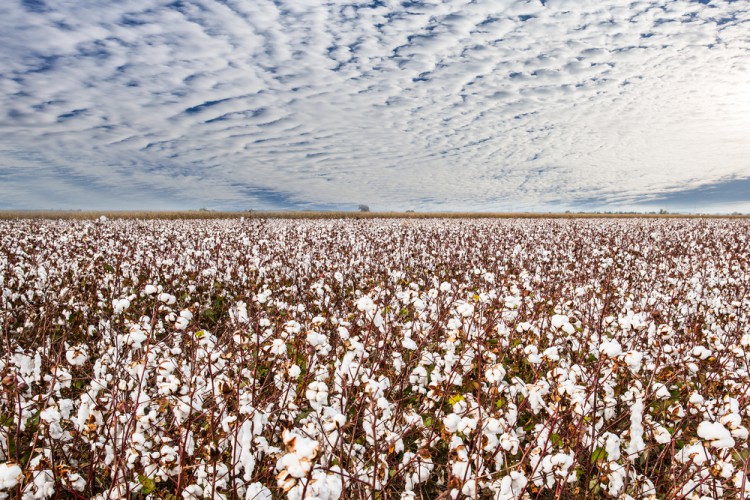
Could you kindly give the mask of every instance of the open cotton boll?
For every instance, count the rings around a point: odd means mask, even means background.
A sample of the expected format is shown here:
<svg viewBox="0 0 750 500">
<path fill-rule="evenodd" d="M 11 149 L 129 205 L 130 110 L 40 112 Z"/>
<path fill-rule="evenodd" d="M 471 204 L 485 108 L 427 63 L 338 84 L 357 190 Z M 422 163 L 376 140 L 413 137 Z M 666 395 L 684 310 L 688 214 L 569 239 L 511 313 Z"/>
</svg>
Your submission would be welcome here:
<svg viewBox="0 0 750 500">
<path fill-rule="evenodd" d="M 188 319 L 182 316 L 180 316 L 176 319 L 175 324 L 175 329 L 180 330 L 184 330 L 188 327 L 189 323 Z"/>
<path fill-rule="evenodd" d="M 261 483 L 256 482 L 249 485 L 246 491 L 245 500 L 272 500 L 272 494 L 270 490 Z"/>
<path fill-rule="evenodd" d="M 607 458 L 610 462 L 619 460 L 621 455 L 620 447 L 621 441 L 619 437 L 615 434 L 609 432 L 605 432 L 602 437 L 604 440 L 604 449 L 607 454 Z"/>
<path fill-rule="evenodd" d="M 69 347 L 66 351 L 66 361 L 73 366 L 80 366 L 84 364 L 88 359 L 88 346 L 83 344 L 77 346 Z"/>
<path fill-rule="evenodd" d="M 315 410 L 319 410 L 328 404 L 328 388 L 324 382 L 316 381 L 312 381 L 308 386 L 306 390 L 306 397 L 310 403 L 311 407 Z"/>
<path fill-rule="evenodd" d="M 407 336 L 404 336 L 404 337 L 402 341 L 402 345 L 405 349 L 410 350 L 415 350 L 419 347 L 418 346 L 414 340 Z"/>
<path fill-rule="evenodd" d="M 86 480 L 78 473 L 71 473 L 64 477 L 64 481 L 68 487 L 78 492 L 83 492 L 87 484 Z"/>
<path fill-rule="evenodd" d="M 539 364 L 542 362 L 542 358 L 538 354 L 538 348 L 533 344 L 525 347 L 524 352 L 527 356 L 529 363 L 534 364 Z"/>
<path fill-rule="evenodd" d="M 553 329 L 560 329 L 565 325 L 569 323 L 569 319 L 567 315 L 555 314 L 550 319 L 550 323 Z"/>
<path fill-rule="evenodd" d="M 643 439 L 643 434 L 644 430 L 642 425 L 644 406 L 642 399 L 638 396 L 636 400 L 632 405 L 631 411 L 630 441 L 626 451 L 630 461 L 635 461 L 643 450 L 645 450 L 646 445 Z"/>
<path fill-rule="evenodd" d="M 328 346 L 328 340 L 326 336 L 314 330 L 309 330 L 306 334 L 306 340 L 309 345 L 317 350 L 321 347 Z"/>
<path fill-rule="evenodd" d="M 622 348 L 620 344 L 617 340 L 611 340 L 602 342 L 599 347 L 599 352 L 609 357 L 614 358 L 622 353 Z"/>
<path fill-rule="evenodd" d="M 675 460 L 680 463 L 685 464 L 691 462 L 698 466 L 701 466 L 709 460 L 710 456 L 706 447 L 701 443 L 699 442 L 694 444 L 685 446 L 674 455 Z"/>
<path fill-rule="evenodd" d="M 10 489 L 15 487 L 23 477 L 23 471 L 18 465 L 9 463 L 0 464 L 0 491 Z"/>
<path fill-rule="evenodd" d="M 121 299 L 113 299 L 112 304 L 114 313 L 119 314 L 127 310 L 130 306 L 130 302 L 126 297 Z"/>
<path fill-rule="evenodd" d="M 567 334 L 571 335 L 575 333 L 575 327 L 570 322 L 568 316 L 559 314 L 557 315 L 553 315 L 550 320 L 550 323 L 553 330 L 561 330 Z"/>
<path fill-rule="evenodd" d="M 605 488 L 610 495 L 614 497 L 623 498 L 618 496 L 624 486 L 627 474 L 626 468 L 621 464 L 614 462 L 610 462 L 609 466 L 609 473 L 607 476 L 608 481 Z M 633 498 L 626 495 L 624 498 Z"/>
<path fill-rule="evenodd" d="M 158 300 L 169 305 L 176 303 L 176 298 L 174 295 L 166 293 L 162 293 L 158 295 Z"/>
<path fill-rule="evenodd" d="M 657 382 L 652 385 L 652 389 L 654 396 L 658 399 L 665 400 L 670 398 L 671 394 L 668 388 L 662 383 Z"/>
<path fill-rule="evenodd" d="M 444 429 L 449 433 L 453 433 L 457 432 L 458 428 L 461 423 L 461 417 L 455 413 L 451 413 L 444 417 L 443 420 Z"/>
<path fill-rule="evenodd" d="M 460 315 L 465 318 L 471 317 L 474 313 L 474 307 L 471 303 L 463 302 L 456 307 L 456 312 Z"/>
<path fill-rule="evenodd" d="M 462 488 L 461 493 L 465 496 L 469 498 L 474 498 L 476 495 L 476 482 L 474 479 L 470 479 L 465 482 Z"/>
<path fill-rule="evenodd" d="M 738 428 L 741 424 L 741 416 L 736 413 L 730 413 L 721 417 L 720 420 L 721 424 L 725 426 L 731 430 Z"/>
<path fill-rule="evenodd" d="M 543 358 L 547 359 L 551 361 L 558 361 L 560 358 L 559 352 L 557 346 L 553 346 L 544 350 L 542 354 Z"/>
<path fill-rule="evenodd" d="M 748 439 L 748 435 L 749 435 L 748 429 L 743 426 L 741 426 L 731 430 L 731 434 L 733 438 L 744 440 Z"/>
<path fill-rule="evenodd" d="M 376 307 L 371 297 L 365 295 L 365 296 L 360 297 L 357 301 L 356 305 L 357 309 L 361 311 L 366 312 L 375 311 Z"/>
<path fill-rule="evenodd" d="M 509 475 L 502 478 L 499 483 L 499 487 L 496 491 L 494 500 L 516 500 L 529 482 L 522 472 L 511 471 Z"/>
<path fill-rule="evenodd" d="M 638 351 L 630 351 L 625 354 L 624 359 L 625 362 L 628 366 L 634 373 L 638 373 L 640 371 L 643 358 L 643 353 Z"/>
<path fill-rule="evenodd" d="M 151 295 L 156 294 L 158 290 L 157 287 L 151 284 L 149 284 L 144 287 L 144 293 L 147 295 Z"/>
<path fill-rule="evenodd" d="M 692 349 L 691 354 L 694 358 L 698 358 L 701 360 L 706 360 L 712 355 L 712 351 L 708 349 L 701 345 L 698 345 Z"/>
<path fill-rule="evenodd" d="M 504 380 L 506 373 L 504 366 L 500 363 L 498 363 L 485 370 L 485 377 L 487 381 L 491 384 L 498 384 Z"/>
<path fill-rule="evenodd" d="M 709 445 L 715 448 L 720 449 L 731 448 L 735 446 L 735 442 L 731 435 L 730 431 L 719 422 L 714 422 L 704 421 L 699 424 L 697 431 L 699 437 L 709 442 Z"/>
</svg>

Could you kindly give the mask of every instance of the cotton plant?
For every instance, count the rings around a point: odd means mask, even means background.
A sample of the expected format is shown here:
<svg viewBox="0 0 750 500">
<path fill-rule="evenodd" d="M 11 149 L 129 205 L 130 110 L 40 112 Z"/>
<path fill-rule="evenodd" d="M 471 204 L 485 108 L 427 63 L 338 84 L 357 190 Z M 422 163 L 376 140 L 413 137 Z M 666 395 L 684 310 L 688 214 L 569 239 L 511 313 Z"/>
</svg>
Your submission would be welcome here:
<svg viewBox="0 0 750 500">
<path fill-rule="evenodd" d="M 106 221 L 94 227 L 86 221 L 29 226 L 24 220 L 0 224 L 0 319 L 12 343 L 0 358 L 0 414 L 5 415 L 0 442 L 1 495 L 43 497 L 66 491 L 102 499 L 154 492 L 179 484 L 181 498 L 337 498 L 349 494 L 408 498 L 481 496 L 502 499 L 584 490 L 612 498 L 645 498 L 679 494 L 748 497 L 741 452 L 747 447 L 747 413 L 741 403 L 748 394 L 747 323 L 750 299 L 737 293 L 747 282 L 742 222 L 710 221 L 699 227 L 689 221 L 475 221 L 424 220 L 405 225 L 386 220 L 357 225 L 342 221 Z M 9 437 L 18 431 L 34 450 L 26 463 L 12 455 Z M 105 489 L 92 482 L 80 463 L 89 463 L 110 482 Z M 47 341 L 42 325 L 51 325 L 58 336 Z M 653 456 L 666 458 L 656 478 Z"/>
</svg>

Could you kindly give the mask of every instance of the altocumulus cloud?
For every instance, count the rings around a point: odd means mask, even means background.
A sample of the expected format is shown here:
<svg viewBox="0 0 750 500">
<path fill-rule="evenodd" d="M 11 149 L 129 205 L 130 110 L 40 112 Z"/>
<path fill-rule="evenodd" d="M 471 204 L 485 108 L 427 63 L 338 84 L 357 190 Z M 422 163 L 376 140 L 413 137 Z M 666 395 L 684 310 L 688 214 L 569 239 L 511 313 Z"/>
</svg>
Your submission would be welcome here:
<svg viewBox="0 0 750 500">
<path fill-rule="evenodd" d="M 8 0 L 0 3 L 0 204 L 6 208 L 84 207 L 97 208 L 232 208 L 337 207 L 364 202 L 381 209 L 519 210 L 589 206 L 640 206 L 682 199 L 691 208 L 705 192 L 708 208 L 720 206 L 716 188 L 750 177 L 750 37 L 750 2 L 721 0 L 458 0 L 394 1 L 283 0 L 105 1 Z M 734 193 L 731 202 L 750 210 L 750 200 Z"/>
</svg>

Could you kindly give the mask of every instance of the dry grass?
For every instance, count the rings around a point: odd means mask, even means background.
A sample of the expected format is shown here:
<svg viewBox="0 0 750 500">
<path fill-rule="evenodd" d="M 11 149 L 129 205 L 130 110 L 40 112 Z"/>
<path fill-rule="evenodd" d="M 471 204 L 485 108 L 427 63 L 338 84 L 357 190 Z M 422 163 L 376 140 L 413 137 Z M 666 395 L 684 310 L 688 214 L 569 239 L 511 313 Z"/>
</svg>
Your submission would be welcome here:
<svg viewBox="0 0 750 500">
<path fill-rule="evenodd" d="M 0 220 L 33 219 L 51 219 L 78 220 L 97 219 L 103 215 L 113 219 L 158 219 L 173 220 L 255 218 L 282 219 L 423 219 L 439 218 L 456 219 L 462 218 L 475 219 L 509 218 L 538 219 L 548 218 L 571 219 L 577 218 L 586 219 L 601 218 L 605 219 L 662 218 L 750 218 L 750 215 L 690 214 L 612 213 L 571 213 L 549 212 L 368 212 L 346 211 L 216 211 L 80 211 L 31 210 L 0 211 Z"/>
</svg>

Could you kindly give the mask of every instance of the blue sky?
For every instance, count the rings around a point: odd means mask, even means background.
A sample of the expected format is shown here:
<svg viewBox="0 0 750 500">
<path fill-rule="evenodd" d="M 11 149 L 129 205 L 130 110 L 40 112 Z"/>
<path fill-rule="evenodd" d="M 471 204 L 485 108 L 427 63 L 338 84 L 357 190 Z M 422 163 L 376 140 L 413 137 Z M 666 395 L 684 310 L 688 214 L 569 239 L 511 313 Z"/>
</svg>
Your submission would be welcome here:
<svg viewBox="0 0 750 500">
<path fill-rule="evenodd" d="M 189 209 L 355 208 L 360 202 L 378 210 L 513 210 L 660 209 L 712 212 L 750 211 L 750 2 L 742 0 L 429 0 L 425 1 L 225 0 L 166 1 L 156 0 L 6 0 L 0 3 L 0 208 Z"/>
</svg>

